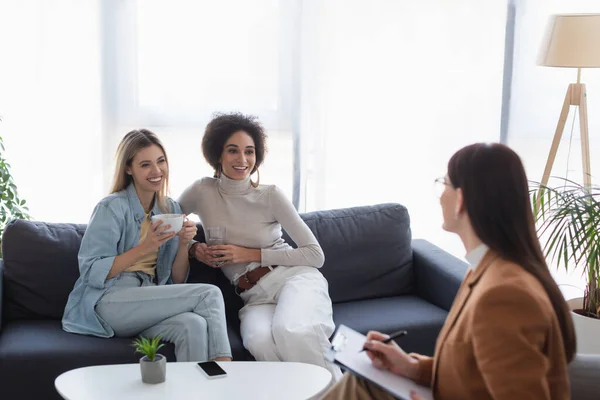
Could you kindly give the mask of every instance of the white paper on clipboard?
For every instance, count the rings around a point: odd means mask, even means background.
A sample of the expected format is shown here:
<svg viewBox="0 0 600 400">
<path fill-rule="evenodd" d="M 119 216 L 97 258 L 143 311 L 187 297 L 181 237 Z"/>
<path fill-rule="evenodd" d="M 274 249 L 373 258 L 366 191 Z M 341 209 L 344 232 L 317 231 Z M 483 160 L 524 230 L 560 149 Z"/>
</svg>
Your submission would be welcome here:
<svg viewBox="0 0 600 400">
<path fill-rule="evenodd" d="M 410 390 L 414 391 L 421 396 L 423 400 L 433 400 L 433 395 L 430 388 L 422 386 L 409 379 L 375 368 L 365 352 L 360 352 L 366 340 L 366 336 L 344 325 L 339 325 L 335 334 L 332 340 L 332 348 L 328 356 L 329 360 L 337 364 L 355 374 L 375 384 L 394 396 L 406 400 L 410 400 Z"/>
</svg>

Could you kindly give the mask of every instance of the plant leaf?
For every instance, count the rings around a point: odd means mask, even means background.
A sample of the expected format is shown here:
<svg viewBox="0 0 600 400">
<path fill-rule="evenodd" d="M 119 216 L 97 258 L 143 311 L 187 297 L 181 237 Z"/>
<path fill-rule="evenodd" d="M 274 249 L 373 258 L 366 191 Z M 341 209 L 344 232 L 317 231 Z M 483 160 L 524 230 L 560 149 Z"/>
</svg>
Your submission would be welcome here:
<svg viewBox="0 0 600 400">
<path fill-rule="evenodd" d="M 571 180 L 561 178 L 563 185 L 556 187 L 551 187 L 534 182 L 530 190 L 535 221 L 538 226 L 538 234 L 544 241 L 542 248 L 547 258 L 557 261 L 558 268 L 563 267 L 568 271 L 581 266 L 587 281 L 584 299 L 584 308 L 595 315 L 598 313 L 600 276 L 600 188 L 596 186 L 588 188 Z"/>
</svg>

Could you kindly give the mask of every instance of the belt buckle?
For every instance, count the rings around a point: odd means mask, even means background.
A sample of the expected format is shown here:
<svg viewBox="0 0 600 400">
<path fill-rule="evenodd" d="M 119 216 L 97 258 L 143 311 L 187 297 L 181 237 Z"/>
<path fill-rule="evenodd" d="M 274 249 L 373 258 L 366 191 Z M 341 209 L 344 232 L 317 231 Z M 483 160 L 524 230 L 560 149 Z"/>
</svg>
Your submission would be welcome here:
<svg viewBox="0 0 600 400">
<path fill-rule="evenodd" d="M 273 266 L 269 265 L 267 266 L 263 266 L 256 268 L 267 268 L 270 270 L 269 271 L 262 275 L 256 282 L 252 283 L 248 278 L 248 273 L 253 271 L 250 271 L 242 275 L 238 280 L 238 285 L 235 285 L 235 293 L 239 296 L 244 292 L 250 289 L 256 285 L 260 279 L 261 279 L 266 275 L 274 270 L 274 268 L 278 266 L 276 265 Z M 239 287 L 239 279 L 245 279 L 248 284 L 253 284 L 253 286 L 247 289 L 243 289 Z"/>
<path fill-rule="evenodd" d="M 242 293 L 246 291 L 246 289 L 242 289 L 237 285 L 236 285 L 234 290 L 236 294 L 236 295 L 241 296 Z M 239 291 L 240 290 L 242 291 Z"/>
<path fill-rule="evenodd" d="M 244 292 L 247 290 L 249 290 L 251 287 L 247 289 L 240 288 L 239 286 L 239 280 L 241 279 L 245 279 L 246 283 L 251 284 L 252 284 L 248 278 L 247 273 L 243 275 L 238 279 L 238 284 L 236 285 L 235 286 L 235 293 L 239 296 Z M 255 282 L 254 285 L 256 284 Z"/>
</svg>

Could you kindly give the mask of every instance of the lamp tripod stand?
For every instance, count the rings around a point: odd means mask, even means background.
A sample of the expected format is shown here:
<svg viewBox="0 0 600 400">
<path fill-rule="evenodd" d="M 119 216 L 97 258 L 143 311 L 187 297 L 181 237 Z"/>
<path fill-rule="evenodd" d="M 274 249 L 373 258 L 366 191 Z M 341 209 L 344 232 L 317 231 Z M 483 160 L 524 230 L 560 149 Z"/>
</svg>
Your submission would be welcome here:
<svg viewBox="0 0 600 400">
<path fill-rule="evenodd" d="M 557 126 L 546 164 L 541 182 L 542 186 L 546 186 L 554 163 L 571 105 L 579 107 L 579 115 L 581 142 L 583 177 L 584 187 L 589 190 L 591 187 L 591 173 L 587 109 L 586 89 L 585 84 L 580 83 L 581 72 L 581 68 L 578 68 L 577 79 L 577 83 L 569 85 L 567 90 Z"/>
</svg>

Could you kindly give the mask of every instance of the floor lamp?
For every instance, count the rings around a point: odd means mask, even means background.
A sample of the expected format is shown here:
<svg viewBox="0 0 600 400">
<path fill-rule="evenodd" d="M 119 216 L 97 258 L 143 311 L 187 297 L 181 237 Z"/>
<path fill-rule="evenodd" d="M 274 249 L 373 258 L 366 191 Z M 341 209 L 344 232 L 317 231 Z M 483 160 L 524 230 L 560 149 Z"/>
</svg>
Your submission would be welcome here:
<svg viewBox="0 0 600 400">
<path fill-rule="evenodd" d="M 569 112 L 570 106 L 579 107 L 579 114 L 584 188 L 591 189 L 591 177 L 586 90 L 585 84 L 581 83 L 581 68 L 600 68 L 600 14 L 566 14 L 551 16 L 548 22 L 546 34 L 541 49 L 538 65 L 556 67 L 577 68 L 577 83 L 570 84 L 567 90 L 550 151 L 547 160 L 541 183 L 545 186 L 548 182 Z"/>
</svg>

